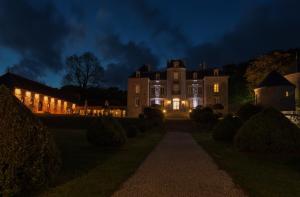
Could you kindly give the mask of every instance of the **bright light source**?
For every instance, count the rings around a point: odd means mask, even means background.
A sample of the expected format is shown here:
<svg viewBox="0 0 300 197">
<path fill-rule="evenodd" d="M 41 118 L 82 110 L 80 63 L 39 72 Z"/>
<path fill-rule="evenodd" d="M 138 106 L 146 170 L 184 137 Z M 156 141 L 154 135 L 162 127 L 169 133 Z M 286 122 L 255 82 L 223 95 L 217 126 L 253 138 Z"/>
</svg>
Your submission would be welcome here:
<svg viewBox="0 0 300 197">
<path fill-rule="evenodd" d="M 35 98 L 36 100 L 39 99 L 39 94 L 35 94 Z"/>
<path fill-rule="evenodd" d="M 166 113 L 166 111 L 167 110 L 163 109 L 163 113 Z"/>
<path fill-rule="evenodd" d="M 191 111 L 193 110 L 189 109 L 189 113 L 193 112 Z"/>
<path fill-rule="evenodd" d="M 30 91 L 26 91 L 26 97 L 31 97 L 31 92 Z"/>
<path fill-rule="evenodd" d="M 16 88 L 15 91 L 15 95 L 20 95 L 21 93 L 21 89 Z"/>
</svg>

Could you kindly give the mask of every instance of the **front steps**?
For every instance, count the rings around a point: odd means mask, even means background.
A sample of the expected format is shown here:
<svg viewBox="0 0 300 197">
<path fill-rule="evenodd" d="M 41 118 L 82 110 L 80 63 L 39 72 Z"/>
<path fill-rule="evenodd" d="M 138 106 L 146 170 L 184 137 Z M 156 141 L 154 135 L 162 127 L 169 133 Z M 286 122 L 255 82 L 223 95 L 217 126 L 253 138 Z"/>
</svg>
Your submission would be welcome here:
<svg viewBox="0 0 300 197">
<path fill-rule="evenodd" d="M 185 120 L 189 119 L 189 112 L 181 112 L 177 111 L 174 111 L 170 112 L 166 112 L 165 114 L 165 118 L 169 120 Z"/>
</svg>

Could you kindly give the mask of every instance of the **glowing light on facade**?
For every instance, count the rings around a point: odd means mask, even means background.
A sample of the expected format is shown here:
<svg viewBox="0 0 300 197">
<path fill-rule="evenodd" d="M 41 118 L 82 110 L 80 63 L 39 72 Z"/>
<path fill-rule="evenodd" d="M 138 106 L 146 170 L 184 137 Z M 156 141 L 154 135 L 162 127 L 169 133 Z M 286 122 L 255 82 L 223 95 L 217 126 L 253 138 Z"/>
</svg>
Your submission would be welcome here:
<svg viewBox="0 0 300 197">
<path fill-rule="evenodd" d="M 21 95 L 21 89 L 16 88 L 15 91 L 15 95 Z"/>
<path fill-rule="evenodd" d="M 30 91 L 26 91 L 26 94 L 25 92 L 26 97 L 31 97 L 31 92 Z"/>
<path fill-rule="evenodd" d="M 215 83 L 213 87 L 213 92 L 215 93 L 219 93 L 219 84 L 217 83 Z"/>
</svg>

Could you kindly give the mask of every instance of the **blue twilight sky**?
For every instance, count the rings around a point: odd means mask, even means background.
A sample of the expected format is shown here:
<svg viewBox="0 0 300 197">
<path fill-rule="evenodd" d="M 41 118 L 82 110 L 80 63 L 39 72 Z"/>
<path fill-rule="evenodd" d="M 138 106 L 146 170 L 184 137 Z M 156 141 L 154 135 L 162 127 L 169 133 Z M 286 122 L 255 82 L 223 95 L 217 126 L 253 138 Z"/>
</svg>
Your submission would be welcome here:
<svg viewBox="0 0 300 197">
<path fill-rule="evenodd" d="M 159 69 L 165 66 L 167 60 L 173 58 L 181 58 L 185 60 L 189 67 L 195 67 L 203 61 L 212 66 L 218 66 L 231 63 L 237 63 L 272 50 L 294 48 L 299 47 L 300 23 L 300 0 L 200 0 L 196 1 L 190 0 L 181 1 L 177 0 L 84 0 L 0 0 L 0 74 L 4 73 L 9 66 L 11 71 L 45 83 L 52 86 L 59 87 L 64 73 L 64 61 L 67 56 L 75 54 L 79 55 L 87 51 L 93 52 L 99 59 L 105 70 L 106 85 L 126 87 L 126 80 L 129 74 L 144 63 L 151 64 L 153 68 Z"/>
</svg>

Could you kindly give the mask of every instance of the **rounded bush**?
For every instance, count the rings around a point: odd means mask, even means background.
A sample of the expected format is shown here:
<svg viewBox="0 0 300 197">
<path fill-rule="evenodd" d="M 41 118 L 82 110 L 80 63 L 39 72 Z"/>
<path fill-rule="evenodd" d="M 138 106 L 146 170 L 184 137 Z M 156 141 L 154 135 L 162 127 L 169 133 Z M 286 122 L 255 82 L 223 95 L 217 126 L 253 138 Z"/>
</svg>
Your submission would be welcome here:
<svg viewBox="0 0 300 197">
<path fill-rule="evenodd" d="M 145 107 L 143 113 L 145 118 L 147 122 L 147 126 L 151 127 L 155 127 L 160 126 L 163 124 L 164 120 L 164 115 L 160 108 L 156 107 Z"/>
<path fill-rule="evenodd" d="M 130 125 L 125 128 L 127 138 L 128 137 L 129 138 L 133 138 L 137 136 L 138 132 L 138 128 L 134 125 Z"/>
<path fill-rule="evenodd" d="M 254 105 L 250 103 L 248 103 L 241 106 L 242 107 L 238 110 L 237 115 L 242 121 L 246 121 L 252 117 L 254 115 L 262 111 L 263 109 L 263 107 L 259 105 Z"/>
<path fill-rule="evenodd" d="M 237 148 L 242 151 L 267 152 L 291 152 L 300 150 L 300 129 L 296 125 L 292 123 L 280 112 L 272 108 L 268 108 L 255 115 L 246 122 L 244 124 L 239 130 L 236 135 L 234 141 Z"/>
<path fill-rule="evenodd" d="M 201 127 L 207 130 L 211 130 L 214 127 L 218 120 L 218 116 L 214 113 L 212 109 L 208 107 L 203 108 L 199 107 L 195 108 L 190 114 L 190 118 L 196 122 L 197 123 L 201 125 Z"/>
<path fill-rule="evenodd" d="M 236 133 L 241 126 L 242 125 L 242 121 L 237 117 L 233 117 L 232 115 L 228 115 L 216 125 L 213 130 L 213 138 L 216 140 L 224 141 L 228 142 L 232 142 Z"/>
<path fill-rule="evenodd" d="M 0 85 L 0 196 L 13 196 L 26 193 L 27 194 L 48 184 L 54 178 L 58 171 L 61 163 L 55 143 L 51 134 L 43 125 L 18 99 L 14 97 L 6 87 Z"/>
<path fill-rule="evenodd" d="M 104 118 L 99 118 L 99 119 L 92 122 L 90 126 L 87 130 L 87 140 L 92 144 L 97 146 L 106 147 L 118 147 L 122 145 L 126 142 L 126 136 L 123 128 L 122 127 L 115 119 L 107 117 L 102 117 Z"/>
</svg>

